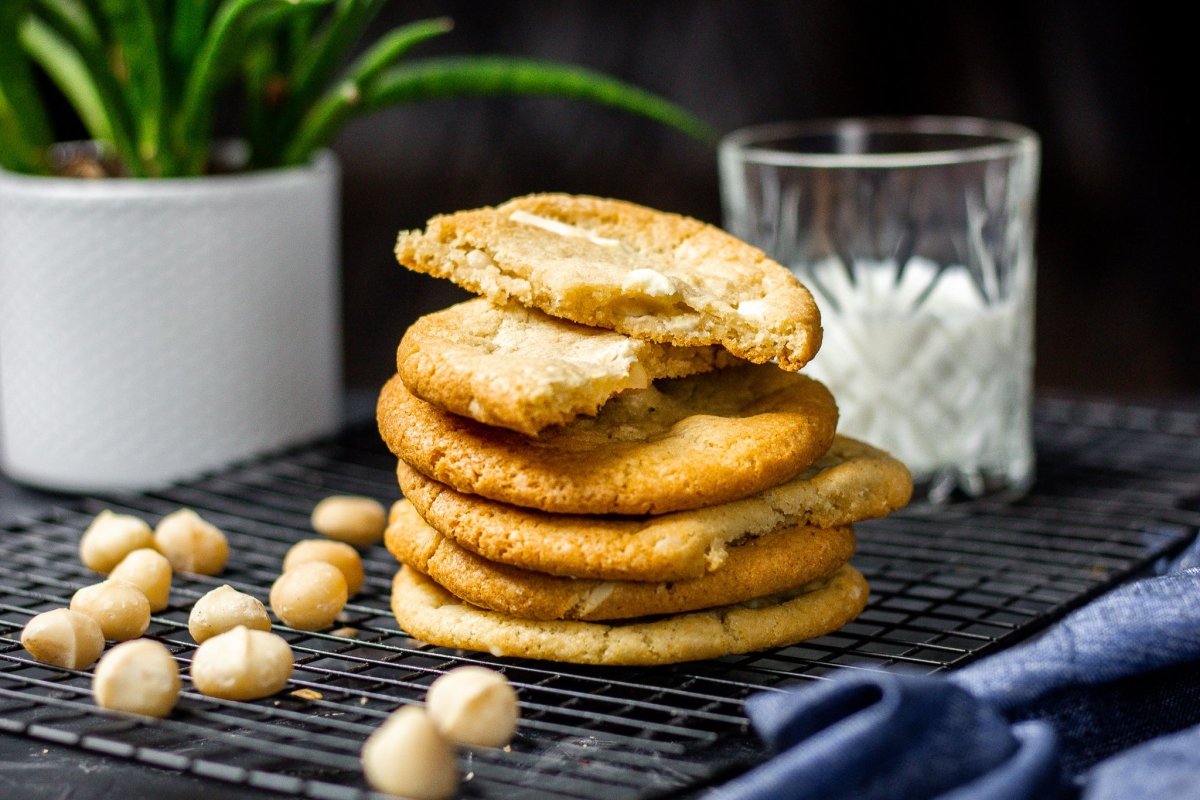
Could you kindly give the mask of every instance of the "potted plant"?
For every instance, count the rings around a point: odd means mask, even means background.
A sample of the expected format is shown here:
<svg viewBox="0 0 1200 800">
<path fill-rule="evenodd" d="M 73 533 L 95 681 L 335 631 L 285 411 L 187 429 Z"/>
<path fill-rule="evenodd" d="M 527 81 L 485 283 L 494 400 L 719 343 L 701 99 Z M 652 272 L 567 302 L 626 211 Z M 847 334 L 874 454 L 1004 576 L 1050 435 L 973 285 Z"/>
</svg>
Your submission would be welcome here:
<svg viewBox="0 0 1200 800">
<path fill-rule="evenodd" d="M 368 26 L 387 0 L 3 0 L 0 4 L 0 468 L 19 481 L 56 488 L 89 491 L 152 487 L 247 456 L 333 431 L 340 421 L 338 290 L 338 166 L 327 146 L 346 121 L 384 107 L 451 95 L 552 94 L 610 105 L 658 120 L 694 136 L 711 136 L 703 124 L 673 104 L 612 78 L 572 66 L 504 56 L 410 57 L 413 48 L 452 29 L 449 19 L 422 20 L 385 32 L 353 60 Z M 90 140 L 73 144 L 55 143 L 42 89 L 49 81 L 73 107 Z M 218 116 L 227 122 L 234 107 L 234 140 L 218 139 Z"/>
</svg>

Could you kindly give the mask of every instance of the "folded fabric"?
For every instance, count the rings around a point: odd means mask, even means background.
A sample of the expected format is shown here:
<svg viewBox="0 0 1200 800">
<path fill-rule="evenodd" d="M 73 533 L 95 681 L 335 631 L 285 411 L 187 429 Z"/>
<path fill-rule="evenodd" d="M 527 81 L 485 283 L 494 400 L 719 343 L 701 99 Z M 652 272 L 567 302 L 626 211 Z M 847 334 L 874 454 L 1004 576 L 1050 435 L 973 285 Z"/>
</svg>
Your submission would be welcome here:
<svg viewBox="0 0 1200 800">
<path fill-rule="evenodd" d="M 1126 800 L 1143 797 L 1159 800 L 1170 798 L 1193 798 L 1200 794 L 1200 725 L 1182 732 L 1152 740 L 1106 760 L 1082 778 L 1084 800 Z"/>
<path fill-rule="evenodd" d="M 1051 728 L 1037 721 L 1012 726 L 999 714 L 963 690 L 935 677 L 854 671 L 790 694 L 758 694 L 747 701 L 747 711 L 763 740 L 780 754 L 716 792 L 717 798 L 848 799 L 960 797 L 1014 800 L 1029 797 L 1052 797 L 1059 783 L 1054 738 Z M 970 794 L 949 794 L 971 786 Z"/>
<path fill-rule="evenodd" d="M 793 692 L 753 695 L 745 710 L 760 735 L 777 755 L 721 788 L 718 798 L 940 798 L 944 800 L 1022 800 L 1084 793 L 1086 799 L 1149 796 L 1162 800 L 1197 797 L 1200 755 L 1200 726 L 1135 747 L 1138 743 L 1200 720 L 1200 669 L 1200 543 L 1194 543 L 1180 558 L 1160 566 L 1170 574 L 1130 582 L 1072 613 L 1036 639 L 944 676 L 919 676 L 867 670 L 845 670 Z M 1150 784 L 1131 776 L 1154 774 Z M 1139 708 L 1162 713 L 1137 714 Z"/>
</svg>

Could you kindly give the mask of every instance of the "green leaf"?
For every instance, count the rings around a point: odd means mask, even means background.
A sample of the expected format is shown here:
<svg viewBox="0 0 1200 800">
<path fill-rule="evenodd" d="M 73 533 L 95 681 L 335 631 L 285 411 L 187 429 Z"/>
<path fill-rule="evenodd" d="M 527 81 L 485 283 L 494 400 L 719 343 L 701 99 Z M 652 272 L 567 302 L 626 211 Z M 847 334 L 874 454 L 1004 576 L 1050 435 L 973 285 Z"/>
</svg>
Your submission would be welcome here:
<svg viewBox="0 0 1200 800">
<path fill-rule="evenodd" d="M 73 0 L 34 0 L 38 16 L 57 36 L 55 43 L 46 53 L 46 57 L 63 62 L 60 66 L 39 61 L 47 71 L 70 75 L 77 74 L 80 69 L 89 76 L 98 103 L 107 122 L 108 136 L 97 138 L 112 148 L 127 170 L 134 176 L 143 176 L 133 133 L 134 127 L 127 100 L 110 66 L 100 33 L 86 8 Z M 77 97 L 90 98 L 93 93 L 90 87 L 79 90 L 55 80 L 73 105 Z M 85 125 L 98 122 L 96 109 L 75 107 Z M 67 51 L 72 51 L 79 64 L 72 63 Z M 89 132 L 96 136 L 95 129 L 89 127 Z"/>
<path fill-rule="evenodd" d="M 294 140 L 302 121 L 329 91 L 337 70 L 387 0 L 338 0 L 330 17 L 306 46 L 298 51 L 287 81 L 287 100 L 277 117 L 274 126 L 280 143 L 275 152 L 255 154 L 260 162 L 278 161 L 287 141 Z"/>
<path fill-rule="evenodd" d="M 49 170 L 46 153 L 52 139 L 51 129 L 43 109 L 29 63 L 19 44 L 19 28 L 27 13 L 28 3 L 21 0 L 0 0 L 0 164 L 8 169 L 23 172 L 43 173 Z"/>
<path fill-rule="evenodd" d="M 205 166 L 211 145 L 211 122 L 212 104 L 224 76 L 234 71 L 244 54 L 246 28 L 259 15 L 278 8 L 298 8 L 327 3 L 332 0 L 225 0 L 218 9 L 200 47 L 186 82 L 176 124 L 178 141 L 184 145 L 185 174 L 198 174 Z"/>
<path fill-rule="evenodd" d="M 173 14 L 170 21 L 167 51 L 167 59 L 170 66 L 167 70 L 168 75 L 174 76 L 172 80 L 182 85 L 182 76 L 186 75 L 199 50 L 216 4 L 215 0 L 175 0 L 172 4 Z"/>
<path fill-rule="evenodd" d="M 164 107 L 163 62 L 158 43 L 162 35 L 157 26 L 155 17 L 147 0 L 99 0 L 106 18 L 112 39 L 111 57 L 119 60 L 123 68 L 119 79 L 126 89 L 128 102 L 135 119 L 138 156 L 143 163 L 143 170 L 150 175 L 161 174 L 159 155 L 162 142 Z"/>
<path fill-rule="evenodd" d="M 412 23 L 390 31 L 356 61 L 347 71 L 347 80 L 360 87 L 364 86 L 373 80 L 380 72 L 391 66 L 415 46 L 425 41 L 453 30 L 453 21 L 446 16 Z"/>
<path fill-rule="evenodd" d="M 417 44 L 453 30 L 453 22 L 448 18 L 437 18 L 411 23 L 389 32 L 364 54 L 347 70 L 345 79 L 327 91 L 307 112 L 302 120 L 290 132 L 289 142 L 282 148 L 283 163 L 290 164 L 303 163 L 311 154 L 311 149 L 302 143 L 306 131 L 332 126 L 339 126 L 347 119 L 361 99 L 364 87 L 368 86 L 385 69 L 401 58 Z"/>
<path fill-rule="evenodd" d="M 79 116 L 89 136 L 99 142 L 111 143 L 114 139 L 111 119 L 94 80 L 82 58 L 56 31 L 38 19 L 30 17 L 21 28 L 21 41 L 27 51 L 59 88 Z"/>
<path fill-rule="evenodd" d="M 349 97 L 344 104 L 323 109 L 324 115 L 309 118 L 287 152 L 285 164 L 301 163 L 317 149 L 329 143 L 340 128 L 353 116 L 393 105 L 450 97 L 508 95 L 551 95 L 593 102 L 650 118 L 706 142 L 715 142 L 716 134 L 712 128 L 684 109 L 647 91 L 588 69 L 548 62 L 499 56 L 489 57 L 465 56 L 424 60 L 417 63 L 394 67 L 378 76 L 357 98 Z"/>
<path fill-rule="evenodd" d="M 292 96 L 298 98 L 302 106 L 307 106 L 317 94 L 323 91 L 350 50 L 363 34 L 370 22 L 382 8 L 387 0 L 339 0 L 332 18 L 298 58 L 290 80 Z"/>
</svg>

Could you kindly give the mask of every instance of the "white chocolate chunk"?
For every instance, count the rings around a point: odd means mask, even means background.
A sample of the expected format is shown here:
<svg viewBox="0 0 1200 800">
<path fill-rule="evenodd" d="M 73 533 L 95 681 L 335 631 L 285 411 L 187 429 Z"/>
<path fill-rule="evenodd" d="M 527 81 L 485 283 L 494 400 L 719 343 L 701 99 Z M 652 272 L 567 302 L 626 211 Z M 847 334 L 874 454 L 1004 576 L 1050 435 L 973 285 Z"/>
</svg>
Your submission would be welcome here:
<svg viewBox="0 0 1200 800">
<path fill-rule="evenodd" d="M 577 238 L 583 238 L 601 246 L 619 246 L 619 240 L 600 236 L 592 233 L 582 228 L 553 219 L 521 210 L 517 210 L 510 214 L 509 219 L 520 224 L 530 225 L 558 235 Z"/>
<path fill-rule="evenodd" d="M 752 299 L 741 302 L 737 307 L 737 313 L 744 318 L 760 322 L 765 320 L 768 303 L 763 299 Z"/>
<path fill-rule="evenodd" d="M 678 290 L 674 283 L 669 276 L 655 270 L 646 268 L 637 268 L 626 273 L 622 282 L 622 288 L 624 292 L 635 293 L 655 298 L 671 298 L 678 296 Z"/>
</svg>

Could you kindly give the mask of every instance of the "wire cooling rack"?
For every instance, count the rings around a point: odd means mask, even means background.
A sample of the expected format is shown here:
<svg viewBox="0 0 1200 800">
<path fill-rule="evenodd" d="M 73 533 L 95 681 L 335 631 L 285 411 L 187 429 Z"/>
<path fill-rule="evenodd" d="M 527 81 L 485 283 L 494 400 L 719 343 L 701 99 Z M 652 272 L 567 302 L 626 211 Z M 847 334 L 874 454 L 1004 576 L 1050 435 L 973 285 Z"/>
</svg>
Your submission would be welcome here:
<svg viewBox="0 0 1200 800">
<path fill-rule="evenodd" d="M 380 545 L 366 555 L 367 582 L 333 633 L 281 630 L 297 656 L 294 678 L 284 693 L 256 702 L 225 702 L 186 690 L 176 711 L 166 720 L 145 720 L 99 711 L 90 700 L 90 673 L 43 667 L 30 659 L 17 641 L 30 615 L 66 604 L 74 590 L 98 579 L 78 562 L 77 538 L 95 514 L 107 506 L 151 521 L 182 506 L 193 507 L 227 532 L 235 556 L 221 577 L 176 576 L 170 607 L 154 618 L 148 635 L 163 641 L 185 669 L 196 646 L 186 632 L 187 611 L 199 596 L 223 582 L 264 599 L 289 545 L 311 535 L 307 517 L 316 500 L 333 493 L 367 494 L 386 502 L 398 497 L 392 460 L 371 429 L 253 463 L 160 492 L 86 500 L 6 527 L 0 534 L 0 731 L 238 784 L 314 798 L 368 797 L 357 757 L 363 740 L 396 706 L 420 702 L 430 682 L 447 669 L 474 662 L 502 669 L 519 690 L 524 718 L 511 748 L 462 751 L 463 793 L 472 797 L 643 797 L 689 793 L 763 757 L 742 713 L 743 699 L 755 691 L 787 688 L 835 669 L 904 667 L 929 672 L 951 668 L 1026 637 L 1069 610 L 1190 540 L 1200 524 L 1200 414 L 1060 400 L 1038 406 L 1039 480 L 1020 503 L 977 502 L 932 510 L 917 509 L 860 527 L 857 564 L 873 586 L 870 605 L 858 620 L 836 633 L 797 646 L 665 668 L 588 668 L 493 657 L 425 645 L 402 634 L 388 611 L 388 590 L 397 565 Z"/>
</svg>

